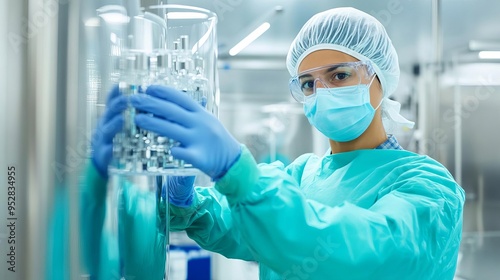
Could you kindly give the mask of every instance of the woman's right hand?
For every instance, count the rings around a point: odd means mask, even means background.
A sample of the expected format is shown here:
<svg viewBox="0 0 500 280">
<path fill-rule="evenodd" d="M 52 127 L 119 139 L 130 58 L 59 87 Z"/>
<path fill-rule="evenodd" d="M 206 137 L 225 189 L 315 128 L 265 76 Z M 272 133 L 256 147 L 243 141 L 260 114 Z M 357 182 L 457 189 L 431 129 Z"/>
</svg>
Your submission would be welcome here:
<svg viewBox="0 0 500 280">
<path fill-rule="evenodd" d="M 93 135 L 91 143 L 92 151 L 92 155 L 91 159 L 93 164 L 98 171 L 104 178 L 108 178 L 108 166 L 112 158 L 112 142 L 115 135 L 123 129 L 123 117 L 121 113 L 127 108 L 127 98 L 120 94 L 118 86 L 116 84 L 109 94 L 109 95 L 106 105 L 106 110 L 99 122 Z"/>
</svg>

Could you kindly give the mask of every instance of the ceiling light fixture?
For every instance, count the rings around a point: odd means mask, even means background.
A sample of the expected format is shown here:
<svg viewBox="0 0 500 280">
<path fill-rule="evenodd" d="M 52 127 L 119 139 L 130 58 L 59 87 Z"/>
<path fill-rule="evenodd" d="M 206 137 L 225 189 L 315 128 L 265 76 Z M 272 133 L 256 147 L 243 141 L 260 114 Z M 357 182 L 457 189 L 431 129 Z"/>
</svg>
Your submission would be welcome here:
<svg viewBox="0 0 500 280">
<path fill-rule="evenodd" d="M 235 56 L 250 44 L 258 38 L 270 28 L 270 24 L 269 22 L 265 22 L 262 24 L 242 40 L 229 50 L 229 54 L 232 56 Z"/>
<path fill-rule="evenodd" d="M 476 40 L 473 40 L 469 41 L 469 46 L 468 46 L 470 51 L 500 51 L 500 42 L 498 41 L 484 41 Z"/>
<path fill-rule="evenodd" d="M 500 51 L 480 51 L 478 55 L 480 59 L 500 59 Z"/>
</svg>

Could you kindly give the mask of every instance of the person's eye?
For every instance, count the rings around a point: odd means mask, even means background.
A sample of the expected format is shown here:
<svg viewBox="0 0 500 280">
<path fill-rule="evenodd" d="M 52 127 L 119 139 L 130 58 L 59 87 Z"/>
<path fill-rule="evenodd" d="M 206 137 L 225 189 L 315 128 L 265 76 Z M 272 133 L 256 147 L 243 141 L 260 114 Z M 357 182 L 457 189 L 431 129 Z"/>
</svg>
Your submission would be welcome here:
<svg viewBox="0 0 500 280">
<path fill-rule="evenodd" d="M 310 80 L 306 80 L 306 81 L 301 82 L 301 89 L 304 94 L 309 95 L 312 93 L 314 86 L 314 81 Z"/>
<path fill-rule="evenodd" d="M 351 75 L 350 73 L 344 72 L 337 72 L 339 73 L 334 73 L 332 76 L 332 80 L 335 81 L 343 81 L 348 79 Z"/>
</svg>

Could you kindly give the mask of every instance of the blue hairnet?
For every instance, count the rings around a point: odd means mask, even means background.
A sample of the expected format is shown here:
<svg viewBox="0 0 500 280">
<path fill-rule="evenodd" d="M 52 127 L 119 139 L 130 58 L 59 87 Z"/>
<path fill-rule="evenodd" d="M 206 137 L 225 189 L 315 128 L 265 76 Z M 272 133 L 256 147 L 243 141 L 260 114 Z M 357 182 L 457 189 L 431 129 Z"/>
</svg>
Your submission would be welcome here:
<svg viewBox="0 0 500 280">
<path fill-rule="evenodd" d="M 292 77 L 297 75 L 299 66 L 303 59 L 309 54 L 315 51 L 324 49 L 341 51 L 363 61 L 370 61 L 381 83 L 384 99 L 382 106 L 384 125 L 387 130 L 397 124 L 412 128 L 414 124 L 399 115 L 400 104 L 387 98 L 396 91 L 399 80 L 400 72 L 397 54 L 392 42 L 381 23 L 370 15 L 353 8 L 346 7 L 331 9 L 314 15 L 302 28 L 292 43 L 286 59 L 287 68 Z"/>
</svg>

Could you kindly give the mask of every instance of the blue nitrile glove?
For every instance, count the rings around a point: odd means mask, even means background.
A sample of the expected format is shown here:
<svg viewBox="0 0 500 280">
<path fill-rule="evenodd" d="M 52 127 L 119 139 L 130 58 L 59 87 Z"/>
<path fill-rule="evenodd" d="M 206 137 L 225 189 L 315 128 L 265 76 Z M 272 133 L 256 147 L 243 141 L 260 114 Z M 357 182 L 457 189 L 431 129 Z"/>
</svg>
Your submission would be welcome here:
<svg viewBox="0 0 500 280">
<path fill-rule="evenodd" d="M 169 196 L 169 202 L 174 205 L 180 207 L 188 207 L 192 204 L 194 196 L 194 186 L 195 176 L 169 176 L 165 183 L 167 184 Z"/>
<path fill-rule="evenodd" d="M 109 95 L 106 105 L 106 110 L 99 122 L 93 135 L 91 144 L 92 150 L 92 162 L 97 170 L 104 178 L 108 178 L 108 166 L 112 158 L 112 140 L 115 135 L 123 129 L 123 117 L 121 113 L 127 108 L 127 98 L 120 94 L 118 86 L 114 86 Z"/>
<path fill-rule="evenodd" d="M 133 106 L 140 110 L 155 115 L 140 114 L 135 117 L 135 121 L 138 126 L 180 142 L 180 146 L 171 148 L 172 155 L 176 158 L 183 160 L 204 172 L 215 180 L 220 179 L 238 159 L 241 152 L 240 145 L 215 116 L 207 111 L 185 93 L 169 87 L 154 85 L 148 87 L 145 95 L 133 95 L 130 100 Z"/>
</svg>

